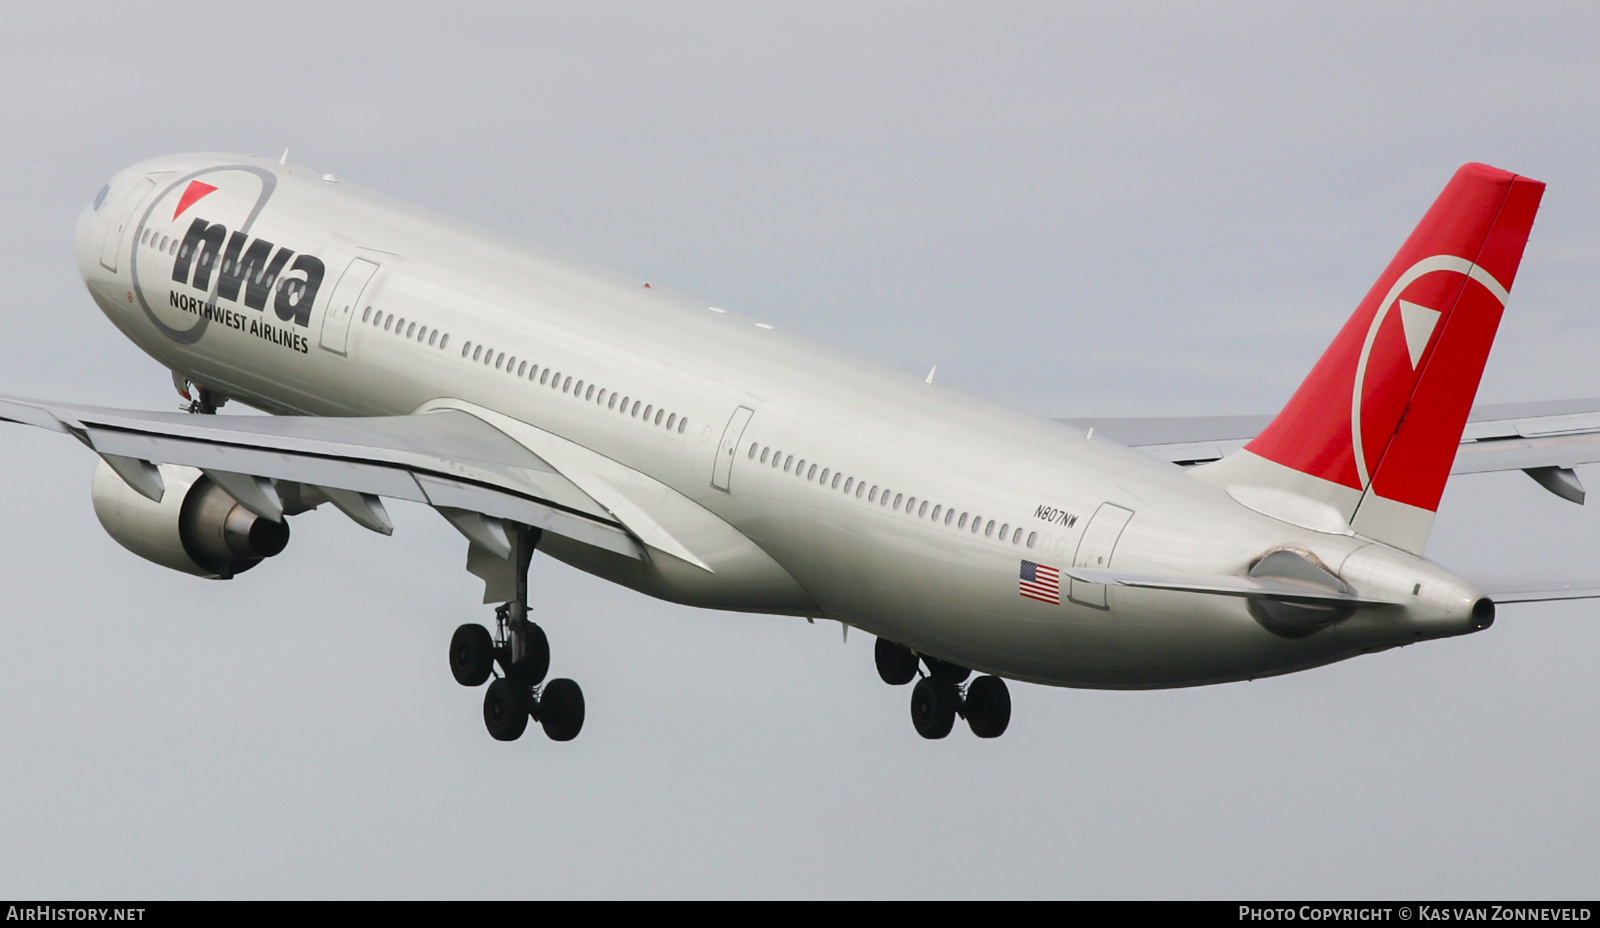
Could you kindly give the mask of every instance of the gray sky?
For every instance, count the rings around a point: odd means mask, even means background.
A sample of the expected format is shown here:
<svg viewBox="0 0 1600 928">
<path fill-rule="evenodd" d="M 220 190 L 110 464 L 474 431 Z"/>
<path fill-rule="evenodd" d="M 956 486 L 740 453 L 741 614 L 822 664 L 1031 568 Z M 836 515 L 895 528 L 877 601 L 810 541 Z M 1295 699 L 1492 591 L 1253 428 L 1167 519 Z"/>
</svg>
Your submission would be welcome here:
<svg viewBox="0 0 1600 928">
<path fill-rule="evenodd" d="M 27 4 L 10 11 L 0 43 L 0 187 L 6 304 L 0 392 L 166 410 L 176 402 L 166 372 L 118 335 L 84 294 L 71 259 L 72 219 L 110 174 L 140 158 L 192 149 L 278 154 L 592 263 L 629 271 L 921 373 L 1044 415 L 1269 412 L 1282 404 L 1459 163 L 1484 160 L 1550 184 L 1479 399 L 1505 401 L 1600 394 L 1599 14 L 1592 4 L 1227 5 L 809 4 L 167 4 Z M 554 671 L 584 684 L 590 721 L 578 742 L 495 744 L 480 723 L 480 694 L 450 680 L 444 647 L 458 622 L 488 619 L 456 533 L 431 512 L 395 504 L 396 536 L 385 541 L 328 512 L 297 517 L 289 551 L 231 583 L 204 582 L 139 561 L 102 533 L 88 500 L 92 455 L 62 437 L 12 426 L 0 431 L 0 745 L 0 896 L 1593 896 L 1598 890 L 1600 609 L 1590 603 L 1505 608 L 1489 633 L 1389 652 L 1290 677 L 1195 690 L 1116 694 L 1015 685 L 1013 728 L 999 741 L 917 738 L 902 690 L 878 682 L 866 634 L 842 644 L 836 624 L 695 611 L 653 601 L 540 558 L 536 612 L 554 642 Z M 1600 520 L 1514 474 L 1461 478 L 1447 493 L 1428 554 L 1465 574 L 1536 571 L 1594 576 Z"/>
</svg>

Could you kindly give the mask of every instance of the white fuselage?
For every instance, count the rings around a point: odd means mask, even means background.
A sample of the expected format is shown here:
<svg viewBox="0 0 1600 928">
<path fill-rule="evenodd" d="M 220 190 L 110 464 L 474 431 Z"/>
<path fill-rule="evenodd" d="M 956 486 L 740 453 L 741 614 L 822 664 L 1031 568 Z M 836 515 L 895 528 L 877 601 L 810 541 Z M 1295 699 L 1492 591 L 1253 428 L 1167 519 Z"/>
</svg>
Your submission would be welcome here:
<svg viewBox="0 0 1600 928">
<path fill-rule="evenodd" d="M 1473 590 L 1429 563 L 1354 535 L 1313 531 L 1247 509 L 1224 491 L 1177 468 L 1061 425 L 892 370 L 635 279 L 599 272 L 293 166 L 237 156 L 193 155 L 149 161 L 119 174 L 78 223 L 77 254 L 90 293 L 120 330 L 160 363 L 218 392 L 273 413 L 322 416 L 406 415 L 441 402 L 489 410 L 565 439 L 661 483 L 739 531 L 781 566 L 778 576 L 739 585 L 715 575 L 658 569 L 554 541 L 541 548 L 577 566 L 668 599 L 722 608 L 834 618 L 975 669 L 1030 681 L 1094 687 L 1157 687 L 1208 683 L 1288 672 L 1416 640 L 1466 632 Z M 1407 606 L 1362 609 L 1342 623 L 1298 639 L 1269 633 L 1239 598 L 1061 582 L 1059 605 L 1019 595 L 1021 561 L 1164 573 L 1241 574 L 1266 551 L 1296 545 L 1353 585 L 1426 583 L 1427 592 Z M 203 288 L 177 251 L 197 217 L 240 236 L 239 255 L 257 240 L 288 253 L 282 279 L 298 256 L 315 256 L 326 272 L 308 306 L 247 305 L 248 280 L 232 300 L 217 285 L 237 268 L 211 267 Z M 195 178 L 215 188 L 174 215 Z M 715 474 L 726 431 L 736 443 L 722 479 Z"/>
</svg>

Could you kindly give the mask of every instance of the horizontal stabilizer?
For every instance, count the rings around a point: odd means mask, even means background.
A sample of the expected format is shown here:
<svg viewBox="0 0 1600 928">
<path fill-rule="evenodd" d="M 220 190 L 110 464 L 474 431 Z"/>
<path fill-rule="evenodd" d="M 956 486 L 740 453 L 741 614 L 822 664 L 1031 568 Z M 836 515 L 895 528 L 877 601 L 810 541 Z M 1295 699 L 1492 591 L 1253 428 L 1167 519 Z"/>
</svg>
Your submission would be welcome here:
<svg viewBox="0 0 1600 928">
<path fill-rule="evenodd" d="M 1497 604 L 1537 602 L 1600 598 L 1600 580 L 1590 580 L 1562 582 L 1543 580 L 1512 580 L 1476 583 L 1480 590 Z"/>
<path fill-rule="evenodd" d="M 1581 504 L 1586 494 L 1572 467 L 1600 462 L 1600 397 L 1527 403 L 1485 404 L 1473 407 L 1450 469 L 1452 475 L 1522 470 L 1555 495 Z M 1184 466 L 1212 463 L 1242 448 L 1272 420 L 1268 415 L 1058 419 L 1064 424 L 1082 430 L 1093 429 L 1097 440 L 1109 439 L 1159 459 Z"/>
<path fill-rule="evenodd" d="M 1351 606 L 1393 605 L 1390 601 L 1365 597 L 1283 577 L 1249 577 L 1229 575 L 1195 575 L 1167 577 L 1110 570 L 1074 568 L 1062 568 L 1062 573 L 1076 581 L 1097 584 L 1209 594 L 1301 604 L 1339 604 Z"/>
</svg>

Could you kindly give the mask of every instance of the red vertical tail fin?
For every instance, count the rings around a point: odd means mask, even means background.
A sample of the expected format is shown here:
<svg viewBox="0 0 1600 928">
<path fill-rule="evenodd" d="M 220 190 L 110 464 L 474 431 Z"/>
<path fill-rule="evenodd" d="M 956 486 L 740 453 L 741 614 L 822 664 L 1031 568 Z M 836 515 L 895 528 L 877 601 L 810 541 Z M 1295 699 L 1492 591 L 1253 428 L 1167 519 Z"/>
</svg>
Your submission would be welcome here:
<svg viewBox="0 0 1600 928">
<path fill-rule="evenodd" d="M 1360 533 L 1420 554 L 1425 543 L 1544 189 L 1543 183 L 1481 164 L 1467 164 L 1457 172 L 1281 413 L 1243 450 L 1207 468 L 1204 479 L 1227 485 L 1264 485 L 1292 491 L 1331 504 Z"/>
</svg>

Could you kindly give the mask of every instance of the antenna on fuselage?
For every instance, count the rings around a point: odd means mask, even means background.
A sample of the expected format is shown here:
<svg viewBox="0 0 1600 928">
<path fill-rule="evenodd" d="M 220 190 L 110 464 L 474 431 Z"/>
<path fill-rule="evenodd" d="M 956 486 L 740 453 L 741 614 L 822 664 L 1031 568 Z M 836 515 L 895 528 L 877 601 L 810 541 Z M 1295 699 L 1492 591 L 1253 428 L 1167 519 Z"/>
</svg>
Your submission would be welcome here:
<svg viewBox="0 0 1600 928">
<path fill-rule="evenodd" d="M 931 367 L 929 372 L 925 380 L 925 384 L 932 384 L 937 370 L 937 365 Z"/>
<path fill-rule="evenodd" d="M 289 153 L 289 149 L 287 146 L 280 157 L 279 164 L 282 165 L 286 165 Z"/>
</svg>

